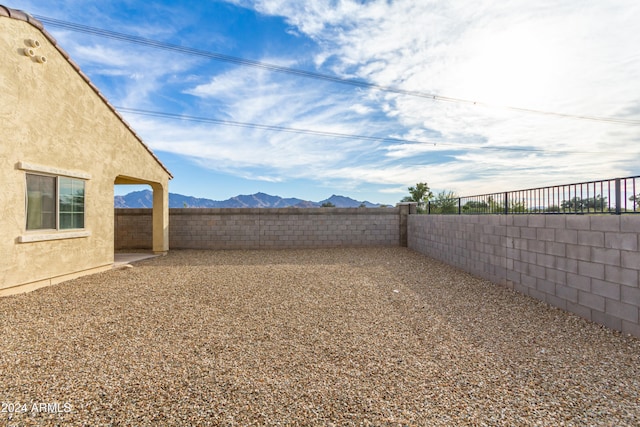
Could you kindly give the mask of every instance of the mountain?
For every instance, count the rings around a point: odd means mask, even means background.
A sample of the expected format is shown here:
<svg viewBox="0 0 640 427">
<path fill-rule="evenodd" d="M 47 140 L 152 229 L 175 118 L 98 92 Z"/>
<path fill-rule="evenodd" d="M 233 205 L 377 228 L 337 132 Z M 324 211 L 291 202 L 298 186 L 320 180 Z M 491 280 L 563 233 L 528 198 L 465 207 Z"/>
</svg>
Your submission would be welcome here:
<svg viewBox="0 0 640 427">
<path fill-rule="evenodd" d="M 151 190 L 143 190 L 129 193 L 123 196 L 114 196 L 114 204 L 116 208 L 151 208 L 153 204 L 153 194 Z M 212 200 L 187 196 L 179 194 L 169 193 L 169 207 L 172 208 L 181 207 L 189 207 L 212 208 L 221 207 L 218 202 Z"/>
<path fill-rule="evenodd" d="M 138 191 L 130 193 L 124 196 L 115 196 L 114 203 L 116 208 L 129 208 L 133 207 L 140 208 L 148 208 L 152 207 L 153 201 L 152 195 L 152 191 L 148 190 Z"/>
<path fill-rule="evenodd" d="M 337 207 L 359 207 L 363 204 L 367 207 L 378 207 L 381 206 L 367 201 L 361 202 L 344 196 L 334 195 L 327 199 L 317 202 L 308 201 L 296 198 L 283 198 L 263 193 L 258 193 L 250 195 L 240 195 L 221 201 L 217 201 L 204 198 L 197 198 L 174 193 L 169 193 L 169 208 L 278 208 L 289 207 L 306 208 L 319 207 L 324 203 L 331 203 Z M 114 201 L 115 208 L 151 208 L 153 203 L 153 194 L 151 190 L 143 190 L 129 193 L 123 196 L 115 196 Z"/>
<path fill-rule="evenodd" d="M 252 208 L 271 208 L 290 207 L 298 204 L 304 202 L 302 199 L 292 198 L 282 198 L 278 196 L 274 196 L 263 193 L 258 193 L 251 195 L 239 195 L 219 203 L 223 203 L 226 205 L 221 207 Z"/>
<path fill-rule="evenodd" d="M 367 207 L 379 207 L 379 204 L 374 204 L 367 201 L 362 202 L 352 199 L 348 197 L 336 195 L 333 195 L 327 199 L 318 202 L 319 205 L 322 205 L 324 203 L 330 203 L 337 207 L 360 207 L 363 203 Z"/>
</svg>

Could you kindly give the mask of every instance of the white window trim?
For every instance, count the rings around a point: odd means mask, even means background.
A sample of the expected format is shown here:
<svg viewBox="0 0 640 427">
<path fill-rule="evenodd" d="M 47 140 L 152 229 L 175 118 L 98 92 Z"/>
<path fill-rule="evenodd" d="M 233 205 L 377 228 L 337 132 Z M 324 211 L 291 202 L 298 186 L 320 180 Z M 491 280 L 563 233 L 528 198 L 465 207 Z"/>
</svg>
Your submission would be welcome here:
<svg viewBox="0 0 640 427">
<path fill-rule="evenodd" d="M 82 231 L 62 232 L 41 233 L 37 234 L 33 234 L 29 233 L 18 237 L 18 243 L 26 243 L 44 241 L 57 240 L 79 238 L 83 238 L 91 236 L 91 232 L 87 230 Z"/>
<path fill-rule="evenodd" d="M 91 174 L 84 172 L 80 171 L 76 171 L 66 170 L 48 166 L 39 165 L 20 161 L 17 165 L 18 169 L 30 172 L 42 173 L 50 175 L 54 175 L 75 178 L 86 180 L 91 180 Z"/>
<path fill-rule="evenodd" d="M 17 238 L 17 243 L 27 243 L 45 241 L 81 238 L 85 238 L 91 236 L 91 231 L 84 229 L 78 229 L 70 231 L 50 229 L 51 230 L 25 230 L 25 233 Z M 85 181 L 91 179 L 91 174 L 80 171 L 73 171 L 21 161 L 17 163 L 17 169 L 37 174 L 43 174 L 53 176 L 60 176 L 80 179 Z M 59 220 L 59 214 L 56 220 L 56 227 Z"/>
</svg>

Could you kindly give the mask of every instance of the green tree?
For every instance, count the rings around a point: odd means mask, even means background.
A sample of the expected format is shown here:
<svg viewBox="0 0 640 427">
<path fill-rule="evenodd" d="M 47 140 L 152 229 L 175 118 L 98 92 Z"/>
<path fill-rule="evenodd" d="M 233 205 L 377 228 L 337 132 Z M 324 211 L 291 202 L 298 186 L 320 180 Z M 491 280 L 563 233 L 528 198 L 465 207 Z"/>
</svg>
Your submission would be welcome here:
<svg viewBox="0 0 640 427">
<path fill-rule="evenodd" d="M 569 200 L 563 200 L 561 204 L 561 208 L 565 211 L 579 211 L 583 210 L 584 204 L 581 198 L 577 197 L 574 197 Z"/>
<path fill-rule="evenodd" d="M 417 205 L 418 212 L 424 212 L 424 205 L 429 202 L 430 199 L 433 198 L 433 194 L 430 190 L 429 185 L 425 182 L 417 183 L 416 186 L 408 187 L 408 190 L 411 196 L 405 196 L 400 202 L 415 202 L 419 205 Z"/>
<path fill-rule="evenodd" d="M 437 194 L 433 200 L 430 204 L 430 213 L 445 214 L 454 214 L 458 213 L 458 209 L 459 197 L 452 191 L 447 191 L 443 190 Z"/>
<path fill-rule="evenodd" d="M 509 213 L 526 213 L 527 211 L 526 201 L 517 201 L 511 200 L 509 206 Z"/>
<path fill-rule="evenodd" d="M 582 211 L 591 212 L 603 212 L 608 210 L 607 201 L 607 197 L 602 197 L 600 194 L 595 197 L 591 198 L 586 198 L 574 197 L 569 200 L 564 200 L 561 204 L 562 209 L 566 211 L 579 212 L 577 211 L 584 212 Z"/>
<path fill-rule="evenodd" d="M 321 207 L 335 207 L 335 205 L 333 203 L 329 202 L 325 202 L 323 203 L 322 203 Z"/>
<path fill-rule="evenodd" d="M 488 201 L 489 208 L 489 212 L 487 213 L 504 213 L 504 206 L 505 208 L 504 202 L 499 202 L 494 199 L 493 196 L 489 196 Z"/>
<path fill-rule="evenodd" d="M 462 207 L 463 213 L 470 213 L 468 214 L 477 213 L 487 213 L 489 207 L 485 201 L 472 200 L 467 202 Z"/>
</svg>

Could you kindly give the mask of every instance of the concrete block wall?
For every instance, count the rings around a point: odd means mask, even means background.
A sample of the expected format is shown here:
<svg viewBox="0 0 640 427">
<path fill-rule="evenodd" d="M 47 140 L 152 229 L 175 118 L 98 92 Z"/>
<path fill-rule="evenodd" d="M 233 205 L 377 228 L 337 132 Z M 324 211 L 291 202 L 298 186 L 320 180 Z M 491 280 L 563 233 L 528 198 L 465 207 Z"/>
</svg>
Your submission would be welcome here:
<svg viewBox="0 0 640 427">
<path fill-rule="evenodd" d="M 506 258 L 506 246 L 505 241 L 506 235 L 505 216 L 491 215 L 471 215 L 467 216 L 451 215 L 409 215 L 407 228 L 408 240 L 408 247 L 427 255 L 497 283 L 506 284 L 505 280 L 507 267 Z"/>
<path fill-rule="evenodd" d="M 115 239 L 115 249 L 117 250 L 125 248 L 130 249 L 152 249 L 152 209 L 115 209 L 114 223 L 115 227 L 114 233 Z"/>
<path fill-rule="evenodd" d="M 449 215 L 409 215 L 408 220 L 408 246 L 413 249 L 553 305 L 614 329 L 640 337 L 640 215 Z"/>
<path fill-rule="evenodd" d="M 398 246 L 400 242 L 400 208 L 321 208 L 299 209 L 292 208 L 276 209 L 189 209 L 170 209 L 169 220 L 169 239 L 170 249 L 246 249 L 269 248 L 301 248 L 355 246 Z M 149 248 L 151 240 L 151 211 L 147 209 L 115 209 L 116 250 Z"/>
<path fill-rule="evenodd" d="M 169 224 L 170 222 L 169 235 L 170 249 L 254 249 L 259 242 L 260 224 L 259 215 L 252 213 L 253 209 L 170 209 Z"/>
</svg>

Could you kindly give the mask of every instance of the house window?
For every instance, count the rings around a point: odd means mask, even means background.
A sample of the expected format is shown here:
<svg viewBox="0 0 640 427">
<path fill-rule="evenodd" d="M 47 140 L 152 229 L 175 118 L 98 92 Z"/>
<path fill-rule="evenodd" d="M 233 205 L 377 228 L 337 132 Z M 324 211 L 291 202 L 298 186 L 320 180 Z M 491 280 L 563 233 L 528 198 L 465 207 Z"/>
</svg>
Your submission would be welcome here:
<svg viewBox="0 0 640 427">
<path fill-rule="evenodd" d="M 79 229 L 84 228 L 84 212 L 85 184 L 84 180 L 58 176 L 26 174 L 27 184 L 27 213 L 26 230 L 41 230 L 45 229 L 54 230 Z"/>
<path fill-rule="evenodd" d="M 58 178 L 59 190 L 59 194 L 58 198 L 59 204 L 59 229 L 75 229 L 84 228 L 84 198 L 85 196 L 84 181 L 76 179 L 64 177 Z"/>
<path fill-rule="evenodd" d="M 56 204 L 56 177 L 27 174 L 27 230 L 48 229 L 56 229 L 56 214 L 55 210 Z"/>
</svg>

